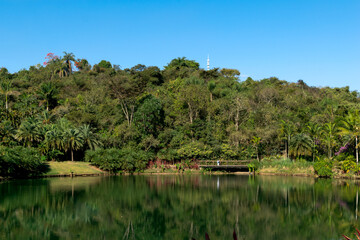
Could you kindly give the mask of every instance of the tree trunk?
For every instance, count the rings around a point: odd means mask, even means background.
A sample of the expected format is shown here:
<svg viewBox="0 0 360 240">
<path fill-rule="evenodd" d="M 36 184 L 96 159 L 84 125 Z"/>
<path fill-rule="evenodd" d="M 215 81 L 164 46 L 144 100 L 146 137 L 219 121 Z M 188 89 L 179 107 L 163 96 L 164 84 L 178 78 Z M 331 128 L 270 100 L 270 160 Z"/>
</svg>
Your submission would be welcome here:
<svg viewBox="0 0 360 240">
<path fill-rule="evenodd" d="M 238 131 L 239 127 L 239 111 L 237 111 L 235 115 L 235 130 Z"/>
<path fill-rule="evenodd" d="M 189 116 L 190 124 L 194 123 L 193 122 L 193 114 L 194 116 L 193 110 L 190 103 L 187 103 L 189 108 Z"/>
<path fill-rule="evenodd" d="M 313 159 L 313 163 L 315 159 L 315 147 L 313 147 L 312 157 Z"/>
<path fill-rule="evenodd" d="M 291 139 L 289 134 L 288 136 L 287 147 L 287 158 L 289 158 L 289 147 Z"/>
<path fill-rule="evenodd" d="M 5 98 L 5 105 L 7 111 L 8 109 L 8 97 L 6 93 Z"/>
<path fill-rule="evenodd" d="M 74 161 L 73 153 L 73 149 L 71 147 L 71 161 Z"/>
<path fill-rule="evenodd" d="M 358 157 L 358 138 L 356 135 L 356 147 L 355 145 L 356 151 L 356 162 L 358 166 L 359 155 Z"/>
<path fill-rule="evenodd" d="M 133 105 L 130 106 L 130 111 L 129 113 L 129 108 L 127 103 L 123 100 L 120 100 L 120 105 L 127 121 L 128 122 L 128 126 L 131 126 L 133 119 L 134 112 L 135 106 Z"/>
</svg>

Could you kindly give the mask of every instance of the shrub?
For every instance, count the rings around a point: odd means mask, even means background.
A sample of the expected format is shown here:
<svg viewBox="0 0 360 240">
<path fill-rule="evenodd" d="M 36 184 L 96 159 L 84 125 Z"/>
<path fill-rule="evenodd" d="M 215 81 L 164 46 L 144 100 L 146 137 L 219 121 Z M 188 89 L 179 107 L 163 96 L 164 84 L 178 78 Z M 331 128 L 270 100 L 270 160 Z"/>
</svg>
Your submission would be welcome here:
<svg viewBox="0 0 360 240">
<path fill-rule="evenodd" d="M 257 160 L 253 160 L 248 164 L 249 172 L 257 171 L 255 170 L 259 169 L 260 165 L 260 162 Z"/>
<path fill-rule="evenodd" d="M 113 149 L 104 149 L 90 150 L 86 151 L 85 156 L 85 160 L 89 162 L 103 170 L 111 172 L 116 172 L 125 171 L 130 172 L 141 171 L 145 169 L 149 161 L 149 160 L 153 159 L 153 155 L 149 153 L 144 151 L 131 148 L 121 149 L 117 149 L 111 148 Z"/>
<path fill-rule="evenodd" d="M 331 160 L 325 158 L 323 159 L 319 159 L 315 162 L 314 167 L 315 172 L 321 177 L 331 177 L 333 173 L 332 170 L 332 168 L 333 164 Z"/>
<path fill-rule="evenodd" d="M 210 158 L 211 154 L 212 154 L 212 150 L 207 146 L 201 142 L 197 141 L 183 145 L 180 149 L 179 148 L 177 152 L 180 157 L 184 159 L 206 159 Z"/>
<path fill-rule="evenodd" d="M 32 148 L 27 148 L 18 146 L 13 148 L 4 147 L 0 148 L 0 176 L 5 177 L 12 177 L 21 178 L 40 175 L 49 170 L 48 166 L 45 161 L 42 160 L 41 155 L 36 149 Z"/>
<path fill-rule="evenodd" d="M 347 157 L 346 158 L 341 164 L 341 169 L 346 173 L 350 171 L 357 172 L 358 170 L 358 168 L 355 161 L 355 157 L 351 155 Z"/>
</svg>

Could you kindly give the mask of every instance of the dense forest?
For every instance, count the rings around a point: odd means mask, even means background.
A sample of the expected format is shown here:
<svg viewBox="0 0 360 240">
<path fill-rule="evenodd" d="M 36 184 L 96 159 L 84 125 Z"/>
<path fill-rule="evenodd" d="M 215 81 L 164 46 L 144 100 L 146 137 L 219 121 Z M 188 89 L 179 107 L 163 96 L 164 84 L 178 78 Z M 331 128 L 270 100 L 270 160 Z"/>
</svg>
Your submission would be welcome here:
<svg viewBox="0 0 360 240">
<path fill-rule="evenodd" d="M 121 170 L 134 171 L 145 168 L 151 160 L 159 159 L 170 162 L 178 162 L 182 160 L 213 159 L 262 159 L 269 156 L 282 156 L 295 160 L 315 162 L 325 159 L 329 162 L 334 160 L 343 161 L 357 172 L 358 154 L 357 150 L 360 131 L 359 103 L 360 97 L 358 91 L 350 91 L 349 87 L 337 88 L 325 87 L 321 88 L 308 86 L 303 80 L 292 83 L 272 77 L 256 81 L 249 77 L 244 81 L 240 81 L 240 73 L 237 69 L 215 68 L 208 70 L 201 69 L 198 63 L 185 57 L 173 59 L 162 69 L 155 66 L 138 65 L 124 69 L 105 60 L 91 66 L 87 60 L 75 58 L 74 54 L 64 52 L 64 56 L 57 56 L 50 52 L 46 57 L 44 63 L 11 74 L 4 66 L 0 71 L 0 176 L 11 175 L 9 171 L 17 171 L 13 159 L 21 159 L 24 154 L 29 158 L 33 156 L 42 161 L 51 160 L 87 160 L 108 170 Z M 32 171 L 32 165 L 27 168 Z"/>
</svg>

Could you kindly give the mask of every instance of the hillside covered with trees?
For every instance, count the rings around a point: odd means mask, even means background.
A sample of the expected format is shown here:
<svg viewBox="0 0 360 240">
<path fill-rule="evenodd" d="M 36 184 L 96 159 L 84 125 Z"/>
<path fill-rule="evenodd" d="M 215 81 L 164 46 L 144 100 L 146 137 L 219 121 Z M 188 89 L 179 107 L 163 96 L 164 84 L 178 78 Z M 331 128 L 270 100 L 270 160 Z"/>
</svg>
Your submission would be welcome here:
<svg viewBox="0 0 360 240">
<path fill-rule="evenodd" d="M 104 60 L 93 66 L 85 59 L 78 59 L 71 53 L 65 53 L 62 57 L 49 53 L 42 65 L 39 64 L 12 74 L 4 67 L 0 69 L 0 176 L 11 175 L 18 163 L 11 160 L 10 154 L 32 153 L 36 159 L 49 160 L 89 160 L 107 170 L 116 171 L 120 170 L 133 171 L 144 169 L 150 160 L 160 159 L 165 161 L 176 162 L 183 160 L 212 159 L 261 159 L 265 157 L 281 155 L 295 160 L 300 159 L 312 162 L 324 159 L 347 161 L 354 169 L 358 157 L 357 150 L 360 131 L 359 103 L 360 99 L 358 92 L 349 90 L 349 87 L 337 88 L 320 88 L 308 86 L 303 80 L 292 83 L 272 77 L 256 81 L 250 78 L 243 81 L 239 80 L 240 73 L 237 69 L 215 68 L 207 71 L 199 68 L 199 63 L 185 58 L 175 58 L 164 69 L 154 66 L 145 66 L 140 64 L 130 68 L 123 69 Z M 12 151 L 16 148 L 22 150 Z"/>
</svg>

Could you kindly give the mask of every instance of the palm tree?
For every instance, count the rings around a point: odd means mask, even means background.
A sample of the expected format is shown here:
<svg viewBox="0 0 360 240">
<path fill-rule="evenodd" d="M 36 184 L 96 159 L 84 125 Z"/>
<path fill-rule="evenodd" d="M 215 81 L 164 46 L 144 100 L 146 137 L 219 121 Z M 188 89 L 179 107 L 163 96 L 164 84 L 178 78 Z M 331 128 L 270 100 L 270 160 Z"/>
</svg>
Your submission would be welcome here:
<svg viewBox="0 0 360 240">
<path fill-rule="evenodd" d="M 65 63 L 69 72 L 70 75 L 72 72 L 72 66 L 71 62 L 74 61 L 75 63 L 75 55 L 72 53 L 70 53 L 64 52 L 64 55 L 62 59 Z"/>
<path fill-rule="evenodd" d="M 64 77 L 69 75 L 68 65 L 65 63 L 60 63 L 55 67 L 54 74 L 58 74 L 60 78 Z"/>
<path fill-rule="evenodd" d="M 311 122 L 307 125 L 307 129 L 306 129 L 310 136 L 312 140 L 312 154 L 313 162 L 315 159 L 315 154 L 317 150 L 316 148 L 318 139 L 321 133 L 321 126 L 315 123 L 311 123 Z"/>
<path fill-rule="evenodd" d="M 2 120 L 4 121 L 0 122 L 0 140 L 1 144 L 5 145 L 11 142 L 13 138 L 13 137 L 16 133 L 16 130 L 12 125 L 11 121 L 7 120 Z"/>
<path fill-rule="evenodd" d="M 216 85 L 215 81 L 209 81 L 207 86 L 210 93 L 210 102 L 214 101 L 213 100 L 213 92 L 216 87 Z"/>
<path fill-rule="evenodd" d="M 307 135 L 303 133 L 299 133 L 292 138 L 291 141 L 290 146 L 291 144 L 291 149 L 290 153 L 294 156 L 296 157 L 303 156 L 310 156 L 312 153 L 312 146 L 313 142 L 311 138 Z"/>
<path fill-rule="evenodd" d="M 57 138 L 56 143 L 57 147 L 60 149 L 66 151 L 64 152 L 68 151 L 68 142 L 67 133 L 72 127 L 71 123 L 65 118 L 60 118 L 62 119 L 58 120 L 53 129 L 56 133 Z"/>
<path fill-rule="evenodd" d="M 8 96 L 12 94 L 13 93 L 12 88 L 12 81 L 4 81 L 0 83 L 0 93 L 5 96 L 5 107 L 7 111 L 9 107 L 8 104 Z"/>
<path fill-rule="evenodd" d="M 330 123 L 326 123 L 323 127 L 322 132 L 323 139 L 327 145 L 328 149 L 328 155 L 330 159 L 332 156 L 332 150 L 335 145 L 336 141 L 335 140 L 335 135 L 337 131 L 337 126 L 335 123 L 329 122 Z"/>
<path fill-rule="evenodd" d="M 62 135 L 60 131 L 59 132 L 59 128 L 56 124 L 52 124 L 47 127 L 47 130 L 45 134 L 45 140 L 44 142 L 47 148 L 47 149 L 51 149 L 53 150 L 58 149 L 62 149 L 61 138 L 62 140 Z"/>
<path fill-rule="evenodd" d="M 41 135 L 39 129 L 39 125 L 37 121 L 33 118 L 30 118 L 22 122 L 15 136 L 15 140 L 16 139 L 19 141 L 23 141 L 25 146 L 31 147 L 32 144 L 36 142 L 41 140 Z"/>
<path fill-rule="evenodd" d="M 259 160 L 259 148 L 261 141 L 261 137 L 258 137 L 254 136 L 251 141 L 252 141 L 253 144 L 256 150 L 257 158 L 258 162 Z"/>
<path fill-rule="evenodd" d="M 46 125 L 50 124 L 54 119 L 55 117 L 56 116 L 52 114 L 48 111 L 43 111 L 42 113 L 36 116 L 36 119 L 43 124 Z"/>
<path fill-rule="evenodd" d="M 286 122 L 283 120 L 281 120 L 280 129 L 280 135 L 285 141 L 286 157 L 289 158 L 289 147 L 291 140 L 292 135 L 294 134 L 295 128 L 293 124 Z"/>
<path fill-rule="evenodd" d="M 84 125 L 79 128 L 79 130 L 80 132 L 84 142 L 84 146 L 85 144 L 92 150 L 99 146 L 100 144 L 101 143 L 97 140 L 96 136 L 91 130 L 89 125 Z"/>
<path fill-rule="evenodd" d="M 359 158 L 358 153 L 358 148 L 360 144 L 358 142 L 360 135 L 360 118 L 359 113 L 360 112 L 356 111 L 353 113 L 350 112 L 341 122 L 341 126 L 339 128 L 340 131 L 339 134 L 348 138 L 348 142 L 355 140 L 356 160 L 357 165 L 358 163 Z"/>
<path fill-rule="evenodd" d="M 49 82 L 41 85 L 39 90 L 38 91 L 39 98 L 46 102 L 46 110 L 49 111 L 49 107 L 51 103 L 56 102 L 56 96 L 58 93 L 58 89 L 50 82 Z"/>
<path fill-rule="evenodd" d="M 73 153 L 74 149 L 75 151 L 80 149 L 84 144 L 83 138 L 79 130 L 75 128 L 71 128 L 73 129 L 69 129 L 64 135 L 65 139 L 66 146 L 65 144 L 65 148 L 66 152 L 69 148 L 70 149 L 71 155 L 71 161 L 74 161 Z"/>
</svg>

